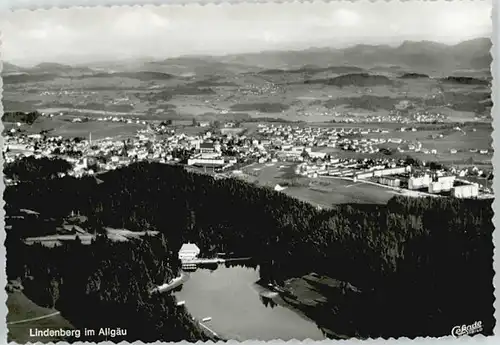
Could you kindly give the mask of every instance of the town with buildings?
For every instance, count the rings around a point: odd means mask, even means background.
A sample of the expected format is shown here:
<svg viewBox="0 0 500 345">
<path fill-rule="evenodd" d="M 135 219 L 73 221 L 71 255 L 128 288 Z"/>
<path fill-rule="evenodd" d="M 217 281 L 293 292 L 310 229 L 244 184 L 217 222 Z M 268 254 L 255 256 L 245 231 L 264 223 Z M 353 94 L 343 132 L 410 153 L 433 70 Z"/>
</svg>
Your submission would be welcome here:
<svg viewBox="0 0 500 345">
<path fill-rule="evenodd" d="M 112 170 L 140 161 L 149 161 L 170 164 L 181 164 L 193 169 L 212 173 L 219 177 L 237 177 L 242 167 L 255 163 L 266 164 L 289 162 L 295 163 L 295 175 L 313 179 L 320 177 L 342 178 L 382 185 L 388 188 L 405 189 L 432 195 L 451 195 L 458 198 L 475 197 L 492 194 L 491 188 L 477 183 L 478 179 L 488 179 L 489 173 L 474 166 L 464 168 L 442 167 L 438 170 L 423 166 L 413 167 L 404 159 L 382 154 L 390 144 L 394 152 L 407 154 L 418 153 L 429 156 L 428 161 L 432 161 L 432 156 L 438 153 L 436 149 L 424 147 L 421 142 L 392 137 L 389 129 L 375 127 L 319 126 L 302 126 L 294 124 L 258 123 L 255 131 L 248 135 L 234 122 L 223 123 L 222 128 L 212 128 L 210 121 L 195 122 L 186 120 L 184 125 L 195 126 L 202 130 L 195 134 L 186 134 L 177 123 L 163 123 L 140 121 L 146 128 L 138 130 L 135 135 L 124 140 L 109 138 L 93 140 L 91 131 L 88 138 L 67 138 L 33 134 L 25 134 L 13 127 L 5 136 L 4 156 L 7 164 L 24 156 L 65 158 L 74 167 L 67 174 L 77 177 L 97 174 Z M 393 132 L 417 132 L 417 127 L 399 127 Z M 490 151 L 471 148 L 469 152 L 484 155 Z M 118 117 L 106 117 L 102 121 L 124 121 Z M 457 149 L 450 149 L 449 155 L 457 153 Z M 463 131 L 459 126 L 453 131 Z M 468 178 L 473 176 L 475 183 Z"/>
<path fill-rule="evenodd" d="M 39 10 L 21 0 L 2 16 L 2 138 L 6 295 L 6 343 L 190 342 L 301 341 L 388 339 L 474 335 L 491 336 L 495 334 L 494 243 L 493 97 L 491 0 L 477 1 L 379 1 L 372 4 L 342 1 L 305 1 L 270 3 L 140 6 L 76 6 Z"/>
</svg>

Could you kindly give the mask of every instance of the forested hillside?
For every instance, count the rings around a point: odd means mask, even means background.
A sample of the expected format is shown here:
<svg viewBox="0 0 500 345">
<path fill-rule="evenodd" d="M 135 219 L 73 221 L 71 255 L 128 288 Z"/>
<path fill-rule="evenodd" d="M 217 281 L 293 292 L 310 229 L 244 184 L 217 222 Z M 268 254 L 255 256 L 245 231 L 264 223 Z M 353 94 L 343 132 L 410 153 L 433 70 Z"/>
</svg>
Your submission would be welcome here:
<svg viewBox="0 0 500 345">
<path fill-rule="evenodd" d="M 442 198 L 417 199 L 396 197 L 385 206 L 367 205 L 343 205 L 327 211 L 319 211 L 310 205 L 269 189 L 256 187 L 233 179 L 215 180 L 211 177 L 187 172 L 183 168 L 153 163 L 140 163 L 99 176 L 103 183 L 97 184 L 95 178 L 75 179 L 68 177 L 37 183 L 25 183 L 7 188 L 5 195 L 7 213 L 23 208 L 35 210 L 48 218 L 59 219 L 76 210 L 90 218 L 87 225 L 96 229 L 106 226 L 136 230 L 157 230 L 163 234 L 163 250 L 151 252 L 137 244 L 106 245 L 113 249 L 98 251 L 105 244 L 78 250 L 89 253 L 78 255 L 112 260 L 95 273 L 103 284 L 115 281 L 113 296 L 122 296 L 120 302 L 132 309 L 108 309 L 124 315 L 134 309 L 127 304 L 127 291 L 145 286 L 162 277 L 148 277 L 144 274 L 161 263 L 167 272 L 177 272 L 177 262 L 170 260 L 183 242 L 196 242 L 205 256 L 219 251 L 252 257 L 259 265 L 262 280 L 283 283 L 286 279 L 314 272 L 348 282 L 362 292 L 353 296 L 334 296 L 311 315 L 319 323 L 344 334 L 362 337 L 433 336 L 448 335 L 453 326 L 483 321 L 485 334 L 491 334 L 494 323 L 493 314 L 492 216 L 491 201 Z M 94 278 L 80 281 L 67 287 L 83 300 L 96 298 L 92 291 L 98 291 Z M 53 250 L 54 260 L 40 261 L 40 266 L 69 264 L 75 254 L 66 248 Z M 28 256 L 34 258 L 44 257 L 40 249 L 30 248 L 31 253 L 20 256 L 19 251 L 8 249 L 9 265 Z M 118 276 L 119 266 L 137 279 L 137 284 L 120 285 Z M 147 270 L 135 262 L 139 254 L 156 261 Z M 102 310 L 94 301 L 81 307 Z M 174 327 L 175 314 L 169 314 L 169 327 Z M 80 286 L 86 284 L 92 284 L 85 291 Z M 82 271 L 74 276 L 88 277 Z M 170 252 L 161 260 L 162 252 Z"/>
<path fill-rule="evenodd" d="M 174 298 L 167 294 L 149 294 L 150 288 L 160 285 L 177 276 L 179 268 L 176 252 L 172 251 L 165 238 L 148 238 L 136 241 L 115 243 L 101 236 L 90 245 L 82 245 L 79 240 L 64 243 L 61 247 L 49 248 L 38 245 L 29 246 L 21 242 L 13 232 L 9 232 L 6 241 L 8 253 L 7 273 L 8 279 L 22 279 L 25 293 L 39 305 L 56 308 L 78 329 L 91 329 L 98 330 L 102 327 L 119 328 L 126 331 L 126 336 L 119 336 L 113 339 L 98 335 L 73 340 L 98 342 L 104 340 L 153 342 L 158 340 L 171 341 L 186 341 L 207 340 L 200 329 L 192 321 L 185 309 L 176 307 Z"/>
</svg>

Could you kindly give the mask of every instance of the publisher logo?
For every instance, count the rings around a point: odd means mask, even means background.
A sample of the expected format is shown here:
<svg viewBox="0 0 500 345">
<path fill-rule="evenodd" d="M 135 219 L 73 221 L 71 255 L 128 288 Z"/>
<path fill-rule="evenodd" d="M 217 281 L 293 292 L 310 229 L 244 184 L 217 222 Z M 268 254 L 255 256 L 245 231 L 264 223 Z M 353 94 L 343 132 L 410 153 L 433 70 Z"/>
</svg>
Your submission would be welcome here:
<svg viewBox="0 0 500 345">
<path fill-rule="evenodd" d="M 462 325 L 456 326 L 452 328 L 451 335 L 455 337 L 458 337 L 466 335 L 472 335 L 480 332 L 483 330 L 482 321 L 476 321 L 475 323 L 468 325 Z"/>
</svg>

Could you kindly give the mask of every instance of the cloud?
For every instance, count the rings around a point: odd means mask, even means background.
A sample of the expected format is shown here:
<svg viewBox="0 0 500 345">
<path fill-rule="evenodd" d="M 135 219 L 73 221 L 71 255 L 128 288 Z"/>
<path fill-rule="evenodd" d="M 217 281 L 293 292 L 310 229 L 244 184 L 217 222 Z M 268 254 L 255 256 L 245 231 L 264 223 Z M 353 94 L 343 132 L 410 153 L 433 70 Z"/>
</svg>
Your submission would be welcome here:
<svg viewBox="0 0 500 345">
<path fill-rule="evenodd" d="M 26 32 L 26 36 L 29 38 L 38 39 L 44 39 L 48 37 L 49 35 L 48 30 L 44 29 L 31 29 Z"/>
<path fill-rule="evenodd" d="M 332 20 L 336 26 L 337 25 L 344 27 L 354 27 L 360 24 L 361 20 L 361 18 L 359 14 L 353 11 L 346 9 L 340 9 L 333 12 L 332 16 Z"/>
<path fill-rule="evenodd" d="M 156 34 L 161 33 L 161 30 L 167 29 L 170 23 L 169 19 L 155 13 L 151 10 L 147 10 L 145 11 L 132 11 L 123 13 L 117 16 L 116 19 L 111 21 L 111 29 L 113 33 L 122 36 L 143 36 L 150 34 Z"/>
<path fill-rule="evenodd" d="M 434 40 L 450 43 L 479 36 L 490 35 L 492 28 L 490 16 L 491 1 L 477 1 L 471 2 L 455 1 L 417 2 L 412 1 L 370 2 L 316 2 L 310 3 L 295 2 L 259 4 L 244 3 L 236 5 L 226 4 L 202 6 L 198 5 L 146 6 L 126 7 L 128 6 L 17 11 L 0 13 L 0 26 L 2 30 L 2 54 L 5 60 L 15 63 L 36 63 L 43 61 L 72 62 L 75 56 L 90 60 L 94 57 L 114 59 L 118 56 L 150 56 L 160 58 L 196 53 L 217 54 L 249 52 L 273 49 L 301 49 L 313 46 L 330 46 L 363 43 L 397 43 L 407 39 L 420 40 Z"/>
<path fill-rule="evenodd" d="M 440 30 L 442 35 L 461 35 L 465 37 L 480 34 L 485 31 L 486 28 L 491 24 L 481 19 L 487 18 L 490 14 L 488 10 L 485 11 L 480 9 L 475 9 L 468 12 L 452 10 L 443 14 L 440 24 Z"/>
</svg>

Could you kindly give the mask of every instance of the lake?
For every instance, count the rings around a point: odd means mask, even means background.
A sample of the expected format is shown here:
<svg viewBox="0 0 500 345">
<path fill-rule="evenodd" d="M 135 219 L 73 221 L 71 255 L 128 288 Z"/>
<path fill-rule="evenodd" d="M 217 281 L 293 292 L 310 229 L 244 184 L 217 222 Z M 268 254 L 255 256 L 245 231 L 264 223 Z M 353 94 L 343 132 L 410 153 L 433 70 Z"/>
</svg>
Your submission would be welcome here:
<svg viewBox="0 0 500 345">
<path fill-rule="evenodd" d="M 253 339 L 266 341 L 276 339 L 289 340 L 293 339 L 302 340 L 306 339 L 319 340 L 327 339 L 315 323 L 301 316 L 290 309 L 275 304 L 272 300 L 264 298 L 261 294 L 268 295 L 269 291 L 256 283 L 259 279 L 258 269 L 239 267 L 227 267 L 220 265 L 216 270 L 200 269 L 190 274 L 189 280 L 184 283 L 181 291 L 176 292 L 177 301 L 185 301 L 185 306 L 192 316 L 198 319 L 212 316 L 212 320 L 204 324 L 223 338 L 241 341 Z"/>
</svg>

